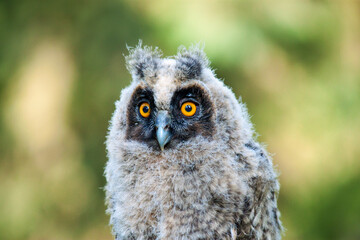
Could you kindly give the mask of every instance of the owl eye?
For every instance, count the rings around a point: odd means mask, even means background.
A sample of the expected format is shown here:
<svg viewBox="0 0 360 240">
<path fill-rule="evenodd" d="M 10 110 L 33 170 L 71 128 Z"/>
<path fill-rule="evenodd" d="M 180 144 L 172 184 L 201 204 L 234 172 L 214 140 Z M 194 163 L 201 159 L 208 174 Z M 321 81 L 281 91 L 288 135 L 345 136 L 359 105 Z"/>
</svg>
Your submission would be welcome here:
<svg viewBox="0 0 360 240">
<path fill-rule="evenodd" d="M 139 110 L 141 116 L 145 118 L 149 117 L 150 115 L 150 105 L 147 103 L 145 102 L 141 104 Z"/>
<path fill-rule="evenodd" d="M 182 114 L 188 117 L 189 117 L 193 116 L 196 112 L 196 105 L 192 102 L 186 102 L 182 104 L 181 109 Z"/>
</svg>

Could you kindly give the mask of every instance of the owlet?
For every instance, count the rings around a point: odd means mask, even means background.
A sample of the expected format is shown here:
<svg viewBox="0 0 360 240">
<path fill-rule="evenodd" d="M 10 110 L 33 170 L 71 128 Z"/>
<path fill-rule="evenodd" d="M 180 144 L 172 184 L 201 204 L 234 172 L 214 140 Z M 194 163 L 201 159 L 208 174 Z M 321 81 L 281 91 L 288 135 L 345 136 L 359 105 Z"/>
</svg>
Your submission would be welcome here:
<svg viewBox="0 0 360 240">
<path fill-rule="evenodd" d="M 234 93 L 217 78 L 209 66 L 209 61 L 200 47 L 181 48 L 176 56 L 164 58 L 157 48 L 144 47 L 140 45 L 131 49 L 126 59 L 128 69 L 132 76 L 132 83 L 122 91 L 110 124 L 106 145 L 108 154 L 108 160 L 105 171 L 107 181 L 106 194 L 107 212 L 110 216 L 110 223 L 116 239 L 151 239 L 156 240 L 179 239 L 281 239 L 281 225 L 277 203 L 279 185 L 271 158 L 255 138 L 255 134 L 245 106 L 235 98 Z"/>
</svg>

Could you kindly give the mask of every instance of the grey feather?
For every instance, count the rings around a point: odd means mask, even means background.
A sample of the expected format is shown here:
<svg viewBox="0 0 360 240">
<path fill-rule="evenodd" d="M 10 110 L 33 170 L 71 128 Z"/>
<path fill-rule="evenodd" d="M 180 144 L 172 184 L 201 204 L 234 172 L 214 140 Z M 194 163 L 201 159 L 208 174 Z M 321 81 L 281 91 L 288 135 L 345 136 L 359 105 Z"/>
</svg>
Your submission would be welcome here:
<svg viewBox="0 0 360 240">
<path fill-rule="evenodd" d="M 140 46 L 130 50 L 130 55 L 126 57 L 128 68 L 134 80 L 130 85 L 122 91 L 110 124 L 106 145 L 108 153 L 108 160 L 105 171 L 106 181 L 106 201 L 114 236 L 119 239 L 280 239 L 282 229 L 277 206 L 277 198 L 279 187 L 276 173 L 273 168 L 272 159 L 254 137 L 254 131 L 244 104 L 238 101 L 232 91 L 221 81 L 216 78 L 202 49 L 195 47 L 188 49 L 182 48 L 175 57 L 162 58 L 159 50 Z M 195 85 L 200 87 L 211 100 L 212 114 L 209 121 L 213 123 L 214 131 L 210 138 L 199 133 L 162 151 L 144 142 L 126 138 L 126 131 L 129 126 L 129 105 L 135 90 L 140 87 L 152 89 L 154 96 L 154 104 L 157 111 L 168 110 L 174 92 L 180 89 Z"/>
</svg>

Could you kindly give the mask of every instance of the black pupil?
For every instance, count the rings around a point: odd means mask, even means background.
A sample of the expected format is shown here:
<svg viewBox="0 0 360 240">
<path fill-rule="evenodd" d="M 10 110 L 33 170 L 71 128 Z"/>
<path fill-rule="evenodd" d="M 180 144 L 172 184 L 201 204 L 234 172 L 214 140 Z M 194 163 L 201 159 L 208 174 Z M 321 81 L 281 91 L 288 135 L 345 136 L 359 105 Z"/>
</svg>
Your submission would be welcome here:
<svg viewBox="0 0 360 240">
<path fill-rule="evenodd" d="M 185 107 L 185 111 L 190 112 L 192 111 L 192 107 L 190 105 L 186 105 Z"/>
<path fill-rule="evenodd" d="M 143 112 L 146 113 L 148 113 L 149 109 L 149 107 L 148 106 L 144 106 L 143 108 Z"/>
</svg>

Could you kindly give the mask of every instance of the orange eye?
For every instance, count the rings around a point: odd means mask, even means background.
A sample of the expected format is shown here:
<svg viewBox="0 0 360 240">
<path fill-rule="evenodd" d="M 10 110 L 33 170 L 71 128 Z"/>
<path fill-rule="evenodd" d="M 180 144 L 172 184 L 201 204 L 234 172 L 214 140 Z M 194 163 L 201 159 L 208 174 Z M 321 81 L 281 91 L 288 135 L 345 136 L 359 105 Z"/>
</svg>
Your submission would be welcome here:
<svg viewBox="0 0 360 240">
<path fill-rule="evenodd" d="M 188 117 L 189 117 L 193 116 L 196 112 L 196 105 L 192 102 L 184 102 L 186 103 L 182 104 L 181 109 L 182 114 Z"/>
<path fill-rule="evenodd" d="M 147 103 L 145 102 L 141 104 L 140 107 L 139 111 L 142 117 L 146 118 L 150 116 L 150 105 Z"/>
</svg>

